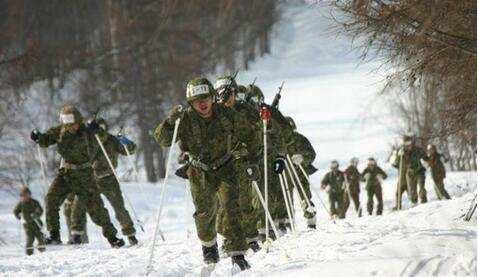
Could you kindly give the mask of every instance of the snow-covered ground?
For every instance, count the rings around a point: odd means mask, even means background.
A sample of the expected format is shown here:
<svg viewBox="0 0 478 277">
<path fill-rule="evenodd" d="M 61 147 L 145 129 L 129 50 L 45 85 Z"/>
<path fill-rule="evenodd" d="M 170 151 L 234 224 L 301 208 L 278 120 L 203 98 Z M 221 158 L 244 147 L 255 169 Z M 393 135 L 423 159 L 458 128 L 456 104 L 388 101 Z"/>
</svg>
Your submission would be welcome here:
<svg viewBox="0 0 478 277">
<path fill-rule="evenodd" d="M 393 118 L 377 95 L 383 75 L 371 72 L 372 65 L 357 66 L 357 54 L 349 50 L 349 40 L 327 36 L 327 22 L 323 17 L 328 11 L 289 3 L 274 38 L 272 54 L 257 61 L 250 70 L 239 75 L 239 83 L 247 83 L 258 77 L 257 84 L 265 91 L 267 100 L 271 101 L 277 88 L 282 81 L 286 81 L 280 106 L 281 111 L 295 119 L 299 130 L 310 138 L 319 155 L 315 164 L 320 171 L 312 176 L 313 187 L 326 203 L 328 198 L 318 185 L 331 159 L 337 159 L 343 167 L 355 155 L 363 161 L 370 156 L 374 156 L 391 177 L 384 182 L 385 211 L 383 216 L 357 218 L 351 209 L 347 218 L 332 224 L 317 198 L 313 199 L 318 209 L 318 230 L 307 231 L 298 206 L 299 230 L 297 234 L 287 235 L 274 242 L 269 253 L 263 251 L 246 256 L 253 268 L 239 276 L 278 276 L 287 275 L 316 276 L 459 276 L 476 275 L 476 216 L 469 222 L 463 222 L 460 218 L 476 190 L 476 172 L 449 173 L 445 183 L 454 200 L 436 201 L 431 180 L 427 179 L 429 203 L 411 208 L 404 196 L 404 211 L 392 213 L 396 178 L 396 171 L 385 163 L 390 143 L 395 142 L 391 124 Z M 97 227 L 89 221 L 90 244 L 78 247 L 66 246 L 49 247 L 45 253 L 28 257 L 24 255 L 23 245 L 25 237 L 11 211 L 18 198 L 3 191 L 0 195 L 0 236 L 7 244 L 0 244 L 0 276 L 130 276 L 140 276 L 144 274 L 154 229 L 154 219 L 160 192 L 160 184 L 126 183 L 121 186 L 132 202 L 140 218 L 145 224 L 146 233 L 138 231 L 141 247 L 111 249 Z M 158 243 L 155 255 L 153 276 L 198 276 L 202 261 L 200 244 L 196 236 L 192 217 L 193 209 L 185 181 L 173 177 L 166 187 L 166 205 L 160 225 L 167 241 Z M 216 268 L 214 276 L 230 275 L 230 261 L 224 258 Z M 39 199 L 43 196 L 39 184 L 35 185 L 34 196 Z M 362 192 L 362 206 L 365 207 L 366 197 Z M 62 233 L 65 241 L 67 231 L 63 228 Z"/>
</svg>

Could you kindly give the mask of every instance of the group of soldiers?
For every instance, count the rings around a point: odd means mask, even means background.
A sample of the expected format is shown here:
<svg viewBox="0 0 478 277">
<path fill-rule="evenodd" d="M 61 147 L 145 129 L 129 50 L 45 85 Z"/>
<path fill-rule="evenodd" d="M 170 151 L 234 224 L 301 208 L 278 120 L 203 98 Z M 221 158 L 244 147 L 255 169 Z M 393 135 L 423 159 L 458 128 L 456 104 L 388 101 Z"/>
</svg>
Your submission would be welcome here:
<svg viewBox="0 0 478 277">
<path fill-rule="evenodd" d="M 277 107 L 277 101 L 271 105 L 264 103 L 264 95 L 259 87 L 253 84 L 246 86 L 237 85 L 234 76 L 225 76 L 217 79 L 214 86 L 205 78 L 196 78 L 187 83 L 186 94 L 187 107 L 175 106 L 154 131 L 154 137 L 162 147 L 170 147 L 177 142 L 181 150 L 179 161 L 182 166 L 176 171 L 177 175 L 188 180 L 195 209 L 193 216 L 198 237 L 201 241 L 204 263 L 209 264 L 217 263 L 219 259 L 217 233 L 224 237 L 223 250 L 240 269 L 244 270 L 250 267 L 244 256 L 247 250 L 259 251 L 265 242 L 287 232 L 294 230 L 295 222 L 292 210 L 295 191 L 298 196 L 308 228 L 316 229 L 316 210 L 313 202 L 309 176 L 318 171 L 313 165 L 316 154 L 309 140 L 298 132 L 293 119 L 282 114 Z M 22 193 L 22 200 L 15 210 L 15 215 L 23 214 L 27 236 L 27 253 L 31 255 L 33 239 L 37 238 L 42 250 L 44 243 L 60 244 L 59 208 L 63 203 L 70 236 L 69 241 L 74 244 L 87 242 L 86 227 L 86 212 L 93 222 L 101 227 L 105 237 L 113 247 L 122 247 L 125 243 L 120 239 L 100 196 L 101 193 L 108 199 L 122 228 L 122 232 L 128 239 L 131 245 L 137 244 L 134 223 L 125 207 L 123 196 L 115 172 L 119 155 L 131 155 L 137 146 L 125 136 L 108 134 L 108 126 L 103 118 L 95 118 L 87 122 L 75 107 L 68 105 L 60 110 L 60 126 L 54 127 L 43 133 L 33 129 L 30 138 L 44 148 L 55 144 L 62 159 L 60 168 L 45 197 L 46 209 L 46 224 L 50 236 L 44 240 L 40 235 L 42 210 L 26 188 Z M 358 169 L 358 159 L 353 157 L 348 168 L 342 172 L 337 161 L 332 161 L 330 170 L 323 178 L 321 188 L 328 192 L 330 205 L 328 211 L 332 218 L 344 218 L 352 199 L 357 215 L 362 216 L 359 194 L 361 182 L 365 182 L 368 199 L 367 211 L 371 216 L 374 206 L 374 196 L 377 201 L 376 215 L 381 215 L 383 210 L 382 181 L 388 176 L 377 164 L 374 158 L 369 158 L 365 169 L 360 173 Z M 426 202 L 424 162 L 430 166 L 439 197 L 450 198 L 443 185 L 444 169 L 440 154 L 431 146 L 426 153 L 413 143 L 413 137 L 406 137 L 402 148 L 394 152 L 394 165 L 400 170 L 397 194 L 397 209 L 401 208 L 401 196 L 406 190 L 412 203 L 417 203 L 417 183 L 420 188 L 420 200 Z"/>
</svg>

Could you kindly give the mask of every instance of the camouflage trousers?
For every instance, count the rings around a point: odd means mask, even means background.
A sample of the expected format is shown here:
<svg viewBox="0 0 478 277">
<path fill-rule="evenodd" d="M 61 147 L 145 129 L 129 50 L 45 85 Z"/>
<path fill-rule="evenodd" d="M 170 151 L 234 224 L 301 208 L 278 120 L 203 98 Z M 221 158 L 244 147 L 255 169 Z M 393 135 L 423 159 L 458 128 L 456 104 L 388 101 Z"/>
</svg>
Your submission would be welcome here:
<svg viewBox="0 0 478 277">
<path fill-rule="evenodd" d="M 41 226 L 38 226 L 37 223 L 33 222 L 27 222 L 23 224 L 23 225 L 26 236 L 26 254 L 31 256 L 34 252 L 34 248 L 33 244 L 36 239 L 38 244 L 37 249 L 41 252 L 45 251 L 45 245 L 44 236 L 41 230 Z"/>
<path fill-rule="evenodd" d="M 89 241 L 87 230 L 87 223 L 86 208 L 83 202 L 78 201 L 78 197 L 73 193 L 68 195 L 66 200 L 63 206 L 64 215 L 65 217 L 68 230 L 69 238 L 69 244 L 73 241 L 72 235 L 76 235 L 77 234 L 81 235 L 81 243 L 88 243 Z M 76 219 L 76 223 L 81 232 L 76 232 L 71 229 L 73 223 L 72 214 L 73 209 L 75 209 L 75 213 L 79 216 Z"/>
<path fill-rule="evenodd" d="M 349 197 L 346 190 L 340 190 L 338 191 L 330 191 L 328 192 L 329 200 L 329 208 L 330 216 L 332 217 L 336 216 L 340 218 L 345 218 L 346 211 L 345 207 L 347 203 Z"/>
<path fill-rule="evenodd" d="M 93 177 L 93 169 L 71 170 L 60 169 L 59 173 L 54 180 L 49 189 L 45 198 L 46 208 L 46 218 L 47 228 L 50 234 L 55 234 L 59 236 L 60 227 L 59 220 L 59 211 L 61 206 L 69 194 L 73 193 L 78 196 L 79 200 L 83 202 L 90 217 L 94 223 L 102 228 L 103 237 L 113 239 L 116 235 L 117 231 L 111 222 L 108 212 L 101 198 Z M 83 228 L 79 223 L 73 222 L 70 230 L 76 232 L 82 232 Z M 75 207 L 71 213 L 75 213 Z"/>
<path fill-rule="evenodd" d="M 221 232 L 225 239 L 224 249 L 229 256 L 233 256 L 243 254 L 247 247 L 240 221 L 241 213 L 239 206 L 239 188 L 235 180 L 233 164 L 229 163 L 216 171 L 206 172 L 191 166 L 187 170 L 191 194 L 195 208 L 194 218 L 196 227 L 197 234 L 203 246 L 208 247 L 216 245 L 217 235 L 216 221 L 217 219 L 218 206 L 223 207 L 222 228 Z"/>
<path fill-rule="evenodd" d="M 258 215 L 257 206 L 253 203 L 255 193 L 250 180 L 245 172 L 246 172 L 247 167 L 242 161 L 236 161 L 235 171 L 238 184 L 239 184 L 239 205 L 240 217 L 239 219 L 246 242 L 249 243 L 254 241 L 258 241 L 258 233 L 257 229 Z M 217 226 L 218 233 L 223 235 L 225 230 L 227 220 L 225 217 L 225 207 L 218 203 Z"/>
<path fill-rule="evenodd" d="M 290 223 L 288 217 L 285 200 L 283 196 L 282 190 L 279 179 L 279 175 L 273 171 L 273 163 L 275 159 L 269 158 L 268 161 L 268 208 L 275 225 L 277 228 L 279 224 L 284 223 Z M 258 221 L 257 226 L 259 234 L 266 234 L 265 225 L 266 221 L 265 212 L 256 193 L 254 193 L 254 205 L 258 212 Z M 261 174 L 261 178 L 258 184 L 259 188 L 264 199 L 266 199 L 265 193 L 264 182 L 264 168 L 262 163 L 260 167 Z M 268 230 L 272 230 L 270 226 Z"/>
<path fill-rule="evenodd" d="M 383 211 L 383 203 L 382 190 L 382 186 L 378 183 L 375 184 L 367 187 L 366 192 L 367 190 L 367 212 L 371 215 L 372 215 L 374 206 L 374 196 L 377 200 L 376 215 L 381 215 Z"/>
<path fill-rule="evenodd" d="M 122 234 L 125 236 L 130 236 L 135 235 L 135 231 L 134 224 L 129 213 L 125 207 L 125 205 L 121 190 L 119 184 L 113 174 L 99 179 L 96 179 L 96 183 L 100 193 L 104 195 L 112 207 L 114 211 L 116 219 L 120 223 L 122 230 Z M 82 203 L 76 199 L 73 203 L 73 208 L 71 213 L 70 218 L 72 225 L 82 226 L 86 227 L 86 209 L 80 207 L 84 207 L 84 203 Z"/>
<path fill-rule="evenodd" d="M 418 201 L 418 195 L 420 199 L 421 204 L 422 203 L 426 203 L 427 201 L 427 193 L 425 187 L 425 173 L 415 174 L 410 171 L 408 171 L 406 175 L 406 177 L 407 189 L 410 200 L 415 205 Z M 419 190 L 418 192 L 417 190 L 417 185 Z"/>
<path fill-rule="evenodd" d="M 434 187 L 437 197 L 439 200 L 446 199 L 451 199 L 450 195 L 448 193 L 445 188 L 445 186 L 443 180 L 445 179 L 438 177 L 432 176 L 433 178 L 434 183 Z"/>
</svg>

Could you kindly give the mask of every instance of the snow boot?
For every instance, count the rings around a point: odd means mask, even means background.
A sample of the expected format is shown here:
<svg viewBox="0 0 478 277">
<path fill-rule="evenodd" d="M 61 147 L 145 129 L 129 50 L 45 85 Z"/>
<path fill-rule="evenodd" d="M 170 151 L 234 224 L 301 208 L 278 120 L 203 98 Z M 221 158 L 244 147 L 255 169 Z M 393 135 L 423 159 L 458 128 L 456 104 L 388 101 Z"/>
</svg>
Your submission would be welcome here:
<svg viewBox="0 0 478 277">
<path fill-rule="evenodd" d="M 210 247 L 202 246 L 203 256 L 204 263 L 208 264 L 217 263 L 219 260 L 218 245 L 216 244 Z"/>
<path fill-rule="evenodd" d="M 249 269 L 250 269 L 250 267 L 249 263 L 245 260 L 244 255 L 236 255 L 238 256 L 234 256 L 231 258 L 233 266 L 236 265 L 240 268 L 241 272 L 242 271 Z"/>
<path fill-rule="evenodd" d="M 309 229 L 316 229 L 316 224 L 308 224 L 307 227 Z"/>
<path fill-rule="evenodd" d="M 125 243 L 123 239 L 119 239 L 115 237 L 111 238 L 109 238 L 108 241 L 110 244 L 112 248 L 120 248 L 125 245 Z"/>
<path fill-rule="evenodd" d="M 46 244 L 57 245 L 62 244 L 62 242 L 60 236 L 59 231 L 51 231 L 50 233 L 50 237 L 46 238 L 45 241 Z"/>
<path fill-rule="evenodd" d="M 287 232 L 287 227 L 285 223 L 279 223 L 278 228 L 278 229 L 282 234 L 286 234 Z"/>
<path fill-rule="evenodd" d="M 273 229 L 269 230 L 269 238 L 272 240 L 276 240 L 276 236 L 273 230 L 271 230 Z"/>
<path fill-rule="evenodd" d="M 253 250 L 253 252 L 257 252 L 260 251 L 261 247 L 259 245 L 257 241 L 253 241 L 248 243 L 249 248 Z"/>
<path fill-rule="evenodd" d="M 71 237 L 71 244 L 82 244 L 82 236 L 79 234 L 73 234 Z"/>
<path fill-rule="evenodd" d="M 129 236 L 128 235 L 128 240 L 130 245 L 133 246 L 138 244 L 139 242 L 135 236 L 133 235 Z"/>
</svg>

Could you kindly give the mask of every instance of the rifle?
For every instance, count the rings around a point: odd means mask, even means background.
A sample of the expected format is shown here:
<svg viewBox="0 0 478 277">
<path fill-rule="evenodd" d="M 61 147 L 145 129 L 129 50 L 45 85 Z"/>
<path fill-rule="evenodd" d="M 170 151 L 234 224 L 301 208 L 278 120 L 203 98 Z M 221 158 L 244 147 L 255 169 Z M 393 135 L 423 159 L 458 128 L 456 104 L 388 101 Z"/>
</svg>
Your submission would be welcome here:
<svg viewBox="0 0 478 277">
<path fill-rule="evenodd" d="M 234 83 L 239 71 L 236 71 L 231 77 L 231 81 L 226 84 L 223 89 L 220 90 L 224 91 L 224 94 L 221 96 L 223 97 L 219 96 L 219 93 L 217 93 L 218 98 L 219 102 L 220 102 L 224 101 L 228 99 L 230 95 L 230 92 L 229 94 L 233 81 Z M 221 89 L 219 88 L 218 88 L 216 89 Z"/>
<path fill-rule="evenodd" d="M 278 108 L 279 103 L 281 96 L 281 92 L 283 88 L 284 82 L 284 80 L 281 85 L 278 89 L 278 91 L 275 96 L 271 106 L 274 108 Z"/>
</svg>

